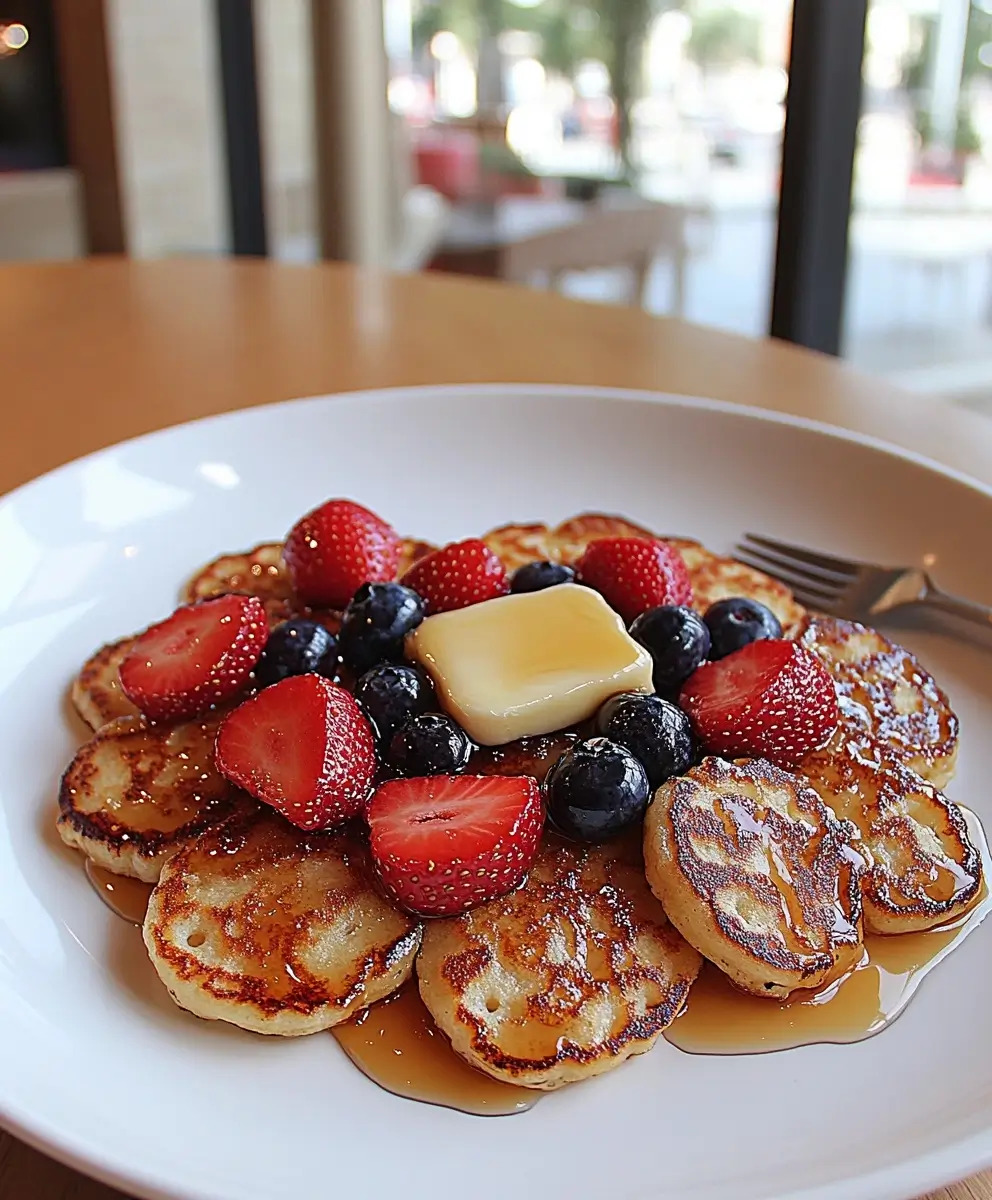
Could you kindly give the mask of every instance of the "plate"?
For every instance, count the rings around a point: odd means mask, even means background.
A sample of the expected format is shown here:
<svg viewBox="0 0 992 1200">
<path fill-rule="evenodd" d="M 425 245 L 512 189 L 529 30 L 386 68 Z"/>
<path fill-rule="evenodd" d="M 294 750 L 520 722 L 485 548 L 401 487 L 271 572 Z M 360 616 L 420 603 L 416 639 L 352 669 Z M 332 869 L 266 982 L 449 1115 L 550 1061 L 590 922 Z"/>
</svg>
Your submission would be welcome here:
<svg viewBox="0 0 992 1200">
<path fill-rule="evenodd" d="M 8 496 L 0 507 L 0 1117 L 13 1132 L 75 1166 L 142 1197 L 223 1200 L 400 1195 L 410 1200 L 448 1196 L 644 1200 L 855 1200 L 913 1196 L 992 1163 L 992 921 L 928 978 L 906 1015 L 872 1041 L 751 1057 L 689 1057 L 666 1043 L 602 1078 L 562 1091 L 522 1116 L 486 1120 L 398 1099 L 378 1089 L 347 1062 L 333 1038 L 265 1039 L 192 1018 L 171 1005 L 146 960 L 136 931 L 109 913 L 87 886 L 79 860 L 54 833 L 56 779 L 84 734 L 64 700 L 73 673 L 93 648 L 170 612 L 183 579 L 211 556 L 282 536 L 299 514 L 331 494 L 357 497 L 407 531 L 442 543 L 509 521 L 557 520 L 587 508 L 620 512 L 659 531 L 695 536 L 725 551 L 745 528 L 896 564 L 928 559 L 947 588 L 992 602 L 992 491 L 905 453 L 798 420 L 686 398 L 563 388 L 492 387 L 395 391 L 320 398 L 251 410 L 168 430 L 72 463 Z M 968 645 L 909 629 L 900 632 L 947 688 L 963 722 L 961 765 L 951 793 L 992 823 L 992 685 L 987 654 Z"/>
</svg>

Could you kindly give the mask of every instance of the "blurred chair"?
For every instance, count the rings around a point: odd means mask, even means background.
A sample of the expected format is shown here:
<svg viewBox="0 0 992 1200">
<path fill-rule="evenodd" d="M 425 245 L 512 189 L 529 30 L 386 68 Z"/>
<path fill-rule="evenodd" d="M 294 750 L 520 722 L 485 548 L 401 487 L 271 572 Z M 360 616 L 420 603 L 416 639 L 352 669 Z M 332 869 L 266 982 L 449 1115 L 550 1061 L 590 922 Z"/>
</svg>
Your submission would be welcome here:
<svg viewBox="0 0 992 1200">
<path fill-rule="evenodd" d="M 700 210 L 684 205 L 624 201 L 623 205 L 588 206 L 582 220 L 503 245 L 499 270 L 501 279 L 531 286 L 542 276 L 550 288 L 559 288 L 565 276 L 573 273 L 622 267 L 628 270 L 631 284 L 628 302 L 645 307 L 649 271 L 656 260 L 666 259 L 672 267 L 672 314 L 683 315 L 685 303 L 685 278 L 688 259 L 701 248 L 693 243 L 692 230 L 703 214 Z"/>
<path fill-rule="evenodd" d="M 0 173 L 0 261 L 70 259 L 85 254 L 85 237 L 79 181 L 75 171 L 68 169 L 49 169 L 34 171 Z"/>
</svg>

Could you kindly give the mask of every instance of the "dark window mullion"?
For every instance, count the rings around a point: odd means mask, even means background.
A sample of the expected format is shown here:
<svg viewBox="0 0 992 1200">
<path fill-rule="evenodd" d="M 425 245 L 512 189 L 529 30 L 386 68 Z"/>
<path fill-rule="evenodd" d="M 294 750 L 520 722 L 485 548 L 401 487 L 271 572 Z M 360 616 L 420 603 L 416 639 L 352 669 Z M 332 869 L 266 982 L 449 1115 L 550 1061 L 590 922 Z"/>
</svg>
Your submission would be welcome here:
<svg viewBox="0 0 992 1200">
<path fill-rule="evenodd" d="M 222 91 L 231 251 L 236 255 L 266 256 L 267 246 L 253 8 L 252 0 L 215 0 L 215 7 Z"/>
<path fill-rule="evenodd" d="M 840 352 L 846 275 L 854 158 L 861 107 L 861 85 L 867 0 L 794 0 L 787 108 L 783 142 L 780 199 L 771 324 L 771 335 L 835 355 Z"/>
</svg>

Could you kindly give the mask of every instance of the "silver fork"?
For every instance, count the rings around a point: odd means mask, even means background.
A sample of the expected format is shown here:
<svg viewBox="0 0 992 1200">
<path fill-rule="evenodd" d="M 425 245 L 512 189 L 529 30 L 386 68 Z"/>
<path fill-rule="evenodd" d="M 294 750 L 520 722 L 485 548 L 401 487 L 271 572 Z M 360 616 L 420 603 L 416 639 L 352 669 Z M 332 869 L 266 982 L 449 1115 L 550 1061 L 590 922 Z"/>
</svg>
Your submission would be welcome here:
<svg viewBox="0 0 992 1200">
<path fill-rule="evenodd" d="M 736 550 L 737 559 L 785 583 L 804 606 L 831 615 L 857 620 L 872 618 L 913 606 L 952 615 L 992 632 L 992 608 L 947 593 L 938 588 L 924 569 L 909 567 L 887 567 L 831 556 L 748 532 Z"/>
</svg>

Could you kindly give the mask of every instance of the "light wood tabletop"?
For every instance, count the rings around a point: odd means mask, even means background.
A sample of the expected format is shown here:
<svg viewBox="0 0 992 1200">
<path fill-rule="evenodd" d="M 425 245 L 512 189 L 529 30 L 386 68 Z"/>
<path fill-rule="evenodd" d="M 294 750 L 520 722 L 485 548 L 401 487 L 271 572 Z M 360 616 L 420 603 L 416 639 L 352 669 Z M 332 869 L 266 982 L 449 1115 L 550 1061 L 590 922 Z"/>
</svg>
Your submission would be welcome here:
<svg viewBox="0 0 992 1200">
<path fill-rule="evenodd" d="M 132 436 L 197 417 L 299 396 L 383 386 L 464 382 L 570 383 L 671 391 L 775 409 L 838 425 L 895 442 L 992 482 L 992 421 L 962 412 L 952 423 L 941 406 L 898 392 L 827 359 L 776 342 L 748 340 L 626 309 L 589 305 L 497 284 L 430 276 L 388 277 L 336 266 L 296 267 L 244 261 L 178 261 L 147 264 L 96 260 L 73 264 L 0 267 L 0 494 L 65 461 Z M 89 1181 L 0 1132 L 0 1200 L 110 1200 L 121 1193 Z M 992 1173 L 934 1194 L 935 1200 L 992 1200 Z"/>
</svg>

